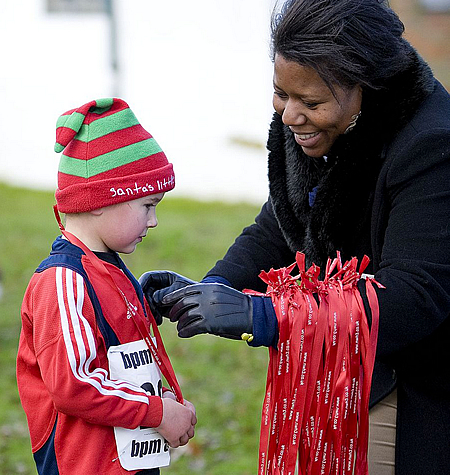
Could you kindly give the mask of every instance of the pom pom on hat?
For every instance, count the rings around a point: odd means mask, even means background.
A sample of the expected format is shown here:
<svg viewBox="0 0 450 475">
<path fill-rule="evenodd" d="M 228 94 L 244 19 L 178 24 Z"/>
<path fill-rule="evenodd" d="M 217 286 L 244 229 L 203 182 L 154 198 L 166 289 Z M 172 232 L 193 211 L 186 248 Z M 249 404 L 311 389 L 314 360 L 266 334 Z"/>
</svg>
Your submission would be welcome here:
<svg viewBox="0 0 450 475">
<path fill-rule="evenodd" d="M 83 123 L 89 110 L 96 107 L 102 109 L 109 110 L 115 100 L 112 98 L 106 98 L 104 99 L 94 100 L 86 104 L 75 110 L 67 112 L 60 117 L 57 123 L 56 141 L 54 149 L 57 153 L 61 153 L 64 149 L 80 130 Z"/>
<path fill-rule="evenodd" d="M 55 152 L 64 152 L 61 157 L 58 174 L 58 188 L 55 194 L 59 211 L 66 213 L 85 212 L 114 204 L 139 198 L 146 195 L 169 191 L 175 187 L 174 172 L 164 153 L 151 135 L 140 124 L 126 102 L 116 98 L 105 98 L 92 101 L 76 109 L 71 110 L 61 115 L 57 122 Z"/>
</svg>

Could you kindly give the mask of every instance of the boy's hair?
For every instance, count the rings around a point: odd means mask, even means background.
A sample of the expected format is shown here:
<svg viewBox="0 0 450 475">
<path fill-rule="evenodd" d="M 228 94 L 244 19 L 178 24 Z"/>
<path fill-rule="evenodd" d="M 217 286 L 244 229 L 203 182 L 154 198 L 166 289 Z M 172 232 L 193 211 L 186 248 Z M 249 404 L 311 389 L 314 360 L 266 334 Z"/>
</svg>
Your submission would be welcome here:
<svg viewBox="0 0 450 475">
<path fill-rule="evenodd" d="M 173 167 L 153 137 L 140 124 L 126 102 L 116 98 L 105 98 L 92 101 L 76 109 L 72 109 L 60 116 L 57 122 L 55 152 L 64 152 L 61 156 L 58 173 L 58 186 L 55 195 L 59 211 L 65 213 L 74 213 L 85 212 L 126 201 L 133 200 L 147 195 L 170 191 L 175 185 Z"/>
</svg>

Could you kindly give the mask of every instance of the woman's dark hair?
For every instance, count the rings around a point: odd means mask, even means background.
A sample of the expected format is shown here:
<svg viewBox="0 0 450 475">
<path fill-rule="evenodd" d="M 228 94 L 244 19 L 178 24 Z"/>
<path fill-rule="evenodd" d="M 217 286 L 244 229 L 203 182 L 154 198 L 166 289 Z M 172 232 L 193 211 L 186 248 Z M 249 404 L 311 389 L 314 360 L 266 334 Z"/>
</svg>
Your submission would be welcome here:
<svg viewBox="0 0 450 475">
<path fill-rule="evenodd" d="M 385 80 L 404 68 L 412 47 L 402 37 L 404 26 L 398 17 L 389 7 L 385 0 L 287 0 L 280 13 L 272 15 L 272 61 L 277 53 L 289 61 L 314 68 L 329 87 L 333 90 L 333 85 L 344 87 L 352 87 L 358 84 L 375 89 L 382 87 Z"/>
</svg>

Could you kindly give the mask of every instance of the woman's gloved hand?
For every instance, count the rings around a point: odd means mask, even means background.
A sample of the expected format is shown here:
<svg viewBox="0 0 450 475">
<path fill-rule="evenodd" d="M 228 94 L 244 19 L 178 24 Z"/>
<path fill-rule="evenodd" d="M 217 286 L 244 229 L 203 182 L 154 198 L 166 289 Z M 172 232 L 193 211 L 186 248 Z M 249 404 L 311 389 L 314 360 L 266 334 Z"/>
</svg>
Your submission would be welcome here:
<svg viewBox="0 0 450 475">
<path fill-rule="evenodd" d="M 164 296 L 186 286 L 197 283 L 195 281 L 171 271 L 150 271 L 141 275 L 139 282 L 143 290 L 146 299 L 157 324 L 160 325 L 163 317 L 167 317 L 171 306 L 167 306 L 162 303 Z"/>
<path fill-rule="evenodd" d="M 228 286 L 217 283 L 197 283 L 165 295 L 162 299 L 162 305 L 171 307 L 169 317 L 172 322 L 177 321 L 178 335 L 183 338 L 191 337 L 198 334 L 207 333 L 231 339 L 241 339 L 244 333 L 253 333 L 253 307 L 251 297 Z"/>
</svg>

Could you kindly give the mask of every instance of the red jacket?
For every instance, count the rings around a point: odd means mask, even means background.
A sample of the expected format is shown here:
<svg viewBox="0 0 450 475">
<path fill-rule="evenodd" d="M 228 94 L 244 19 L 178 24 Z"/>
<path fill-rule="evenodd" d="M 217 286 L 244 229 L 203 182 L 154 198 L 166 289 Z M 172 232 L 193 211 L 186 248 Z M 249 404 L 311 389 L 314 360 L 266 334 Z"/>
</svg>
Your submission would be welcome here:
<svg viewBox="0 0 450 475">
<path fill-rule="evenodd" d="M 33 451 L 39 473 L 80 474 L 131 474 L 120 466 L 112 427 L 134 428 L 140 426 L 158 427 L 162 418 L 162 402 L 160 397 L 148 395 L 143 389 L 125 382 L 111 380 L 108 372 L 107 349 L 110 344 L 123 344 L 141 339 L 134 322 L 126 317 L 126 307 L 120 294 L 112 292 L 78 248 L 59 237 L 54 244 L 51 256 L 43 262 L 31 279 L 25 294 L 21 311 L 22 323 L 17 364 L 17 376 L 20 398 L 27 416 Z M 125 294 L 128 300 L 140 309 L 139 318 L 146 319 L 133 282 L 118 267 L 104 262 L 116 284 Z M 80 265 L 76 270 L 73 263 L 78 261 Z"/>
</svg>

